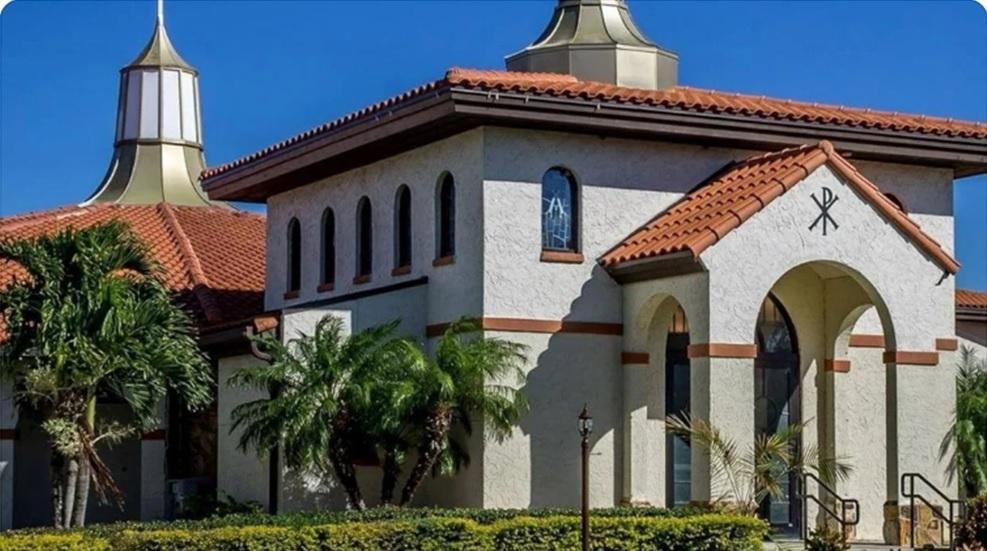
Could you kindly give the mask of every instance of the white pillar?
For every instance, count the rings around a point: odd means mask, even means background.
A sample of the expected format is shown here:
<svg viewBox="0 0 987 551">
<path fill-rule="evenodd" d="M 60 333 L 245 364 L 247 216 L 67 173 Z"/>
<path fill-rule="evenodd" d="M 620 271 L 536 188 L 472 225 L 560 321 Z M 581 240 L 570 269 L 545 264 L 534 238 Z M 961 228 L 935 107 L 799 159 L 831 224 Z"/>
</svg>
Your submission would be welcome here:
<svg viewBox="0 0 987 551">
<path fill-rule="evenodd" d="M 692 377 L 691 382 L 691 401 L 693 418 L 708 421 L 727 440 L 735 443 L 739 453 L 747 453 L 753 444 L 755 436 L 754 399 L 754 358 L 703 357 L 702 353 L 694 353 L 696 344 L 690 348 Z M 711 472 L 709 454 L 703 447 L 693 444 L 692 449 L 692 500 L 704 502 L 719 499 L 734 500 L 744 496 L 730 495 L 732 489 L 726 477 Z M 748 480 L 739 482 L 747 485 Z M 718 345 L 698 345 L 712 347 Z"/>
<path fill-rule="evenodd" d="M 664 416 L 664 382 L 659 375 L 663 372 L 655 363 L 664 361 L 663 356 L 656 359 L 654 354 L 646 354 L 625 352 L 623 365 L 624 427 L 624 484 L 623 499 L 627 504 L 660 506 L 665 505 L 666 463 Z"/>
<path fill-rule="evenodd" d="M 165 519 L 166 509 L 167 489 L 166 485 L 167 467 L 166 447 L 167 425 L 166 419 L 167 411 L 166 405 L 162 402 L 159 406 L 159 417 L 162 421 L 159 429 L 143 434 L 141 442 L 141 521 Z"/>
</svg>

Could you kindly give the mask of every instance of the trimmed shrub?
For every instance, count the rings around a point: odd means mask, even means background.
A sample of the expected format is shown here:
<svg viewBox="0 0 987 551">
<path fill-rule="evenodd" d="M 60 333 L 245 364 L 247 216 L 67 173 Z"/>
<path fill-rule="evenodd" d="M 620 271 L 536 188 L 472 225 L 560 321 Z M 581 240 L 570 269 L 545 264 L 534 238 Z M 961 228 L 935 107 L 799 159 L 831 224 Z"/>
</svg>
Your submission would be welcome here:
<svg viewBox="0 0 987 551">
<path fill-rule="evenodd" d="M 520 551 L 568 551 L 578 549 L 580 540 L 580 519 L 575 515 L 540 517 L 515 517 L 482 524 L 470 519 L 437 517 L 411 520 L 364 522 L 347 522 L 317 526 L 235 526 L 198 530 L 176 529 L 135 531 L 122 530 L 107 538 L 97 538 L 77 533 L 0 536 L 0 551 L 80 550 L 165 551 Z M 615 516 L 591 519 L 592 549 L 611 551 L 757 551 L 767 531 L 766 523 L 753 518 L 714 514 L 682 518 L 654 516 L 648 517 Z"/>
<path fill-rule="evenodd" d="M 107 541 L 103 539 L 87 537 L 82 534 L 76 533 L 56 534 L 18 535 L 0 536 L 0 551 L 107 551 L 111 549 Z"/>
</svg>

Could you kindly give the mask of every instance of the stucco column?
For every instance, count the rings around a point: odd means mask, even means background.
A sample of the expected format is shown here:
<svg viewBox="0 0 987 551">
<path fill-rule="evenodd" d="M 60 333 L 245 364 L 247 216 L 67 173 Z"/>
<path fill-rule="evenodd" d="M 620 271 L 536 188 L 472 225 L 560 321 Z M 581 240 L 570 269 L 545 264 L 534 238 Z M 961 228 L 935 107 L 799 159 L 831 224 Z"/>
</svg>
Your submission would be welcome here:
<svg viewBox="0 0 987 551">
<path fill-rule="evenodd" d="M 8 381 L 1 381 L 0 386 L 0 530 L 12 529 L 14 472 L 14 452 L 17 418 L 17 412 L 13 401 L 12 384 Z"/>
<path fill-rule="evenodd" d="M 166 446 L 167 422 L 165 403 L 161 403 L 159 407 L 159 417 L 162 421 L 158 429 L 144 433 L 141 438 L 141 510 L 141 521 L 165 519 L 167 491 L 166 483 L 167 469 Z"/>
<path fill-rule="evenodd" d="M 623 501 L 627 504 L 665 506 L 666 469 L 665 464 L 664 395 L 659 366 L 654 365 L 656 361 L 664 361 L 652 354 L 649 363 L 648 354 L 638 355 L 625 353 L 623 357 L 624 435 Z"/>
<path fill-rule="evenodd" d="M 754 358 L 714 357 L 704 356 L 701 347 L 710 345 L 690 346 L 692 378 L 691 384 L 692 417 L 707 421 L 720 432 L 724 439 L 734 442 L 741 454 L 746 452 L 754 443 Z M 709 452 L 696 444 L 692 446 L 692 500 L 704 502 L 719 499 L 735 499 L 730 495 L 731 487 L 725 476 L 711 474 Z"/>
</svg>

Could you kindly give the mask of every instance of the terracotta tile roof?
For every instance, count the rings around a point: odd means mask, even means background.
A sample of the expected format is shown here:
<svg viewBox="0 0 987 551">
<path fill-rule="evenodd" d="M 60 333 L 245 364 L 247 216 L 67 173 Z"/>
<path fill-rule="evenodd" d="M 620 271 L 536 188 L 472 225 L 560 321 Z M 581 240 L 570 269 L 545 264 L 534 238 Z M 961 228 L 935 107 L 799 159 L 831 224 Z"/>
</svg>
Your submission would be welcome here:
<svg viewBox="0 0 987 551">
<path fill-rule="evenodd" d="M 955 296 L 956 306 L 960 308 L 983 310 L 987 314 L 987 292 L 959 289 L 955 289 Z"/>
<path fill-rule="evenodd" d="M 428 93 L 453 88 L 484 91 L 523 93 L 607 103 L 642 105 L 660 109 L 688 112 L 719 113 L 763 120 L 789 121 L 961 138 L 987 139 L 987 123 L 847 107 L 701 89 L 679 86 L 663 90 L 638 89 L 603 83 L 578 80 L 575 76 L 550 73 L 533 73 L 451 68 L 442 79 L 432 81 L 319 126 L 232 162 L 207 169 L 202 174 L 203 179 L 211 178 L 347 124 L 369 117 L 383 110 Z"/>
<path fill-rule="evenodd" d="M 80 228 L 112 220 L 123 220 L 144 241 L 163 268 L 165 282 L 189 307 L 201 330 L 248 318 L 263 312 L 263 296 L 265 280 L 265 218 L 261 215 L 237 211 L 224 207 L 189 207 L 159 203 L 155 205 L 130 205 L 98 204 L 87 206 L 72 206 L 0 219 L 0 238 L 30 238 L 71 227 Z M 8 284 L 15 275 L 23 274 L 23 269 L 15 264 L 0 260 L 0 287 Z"/>
<path fill-rule="evenodd" d="M 670 254 L 687 252 L 696 257 L 824 164 L 832 169 L 931 258 L 949 273 L 955 273 L 960 266 L 945 250 L 875 186 L 834 150 L 829 142 L 823 141 L 818 143 L 753 157 L 727 167 L 707 183 L 699 187 L 630 235 L 599 259 L 601 266 L 612 267 L 627 262 Z"/>
</svg>

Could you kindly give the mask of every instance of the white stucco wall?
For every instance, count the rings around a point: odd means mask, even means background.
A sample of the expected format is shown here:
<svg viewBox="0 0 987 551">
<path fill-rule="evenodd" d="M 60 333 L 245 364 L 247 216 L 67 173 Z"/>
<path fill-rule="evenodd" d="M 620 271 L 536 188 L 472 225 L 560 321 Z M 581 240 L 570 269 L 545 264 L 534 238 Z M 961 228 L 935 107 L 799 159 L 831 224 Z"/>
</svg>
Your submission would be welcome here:
<svg viewBox="0 0 987 551">
<path fill-rule="evenodd" d="M 266 508 L 268 504 L 269 472 L 267 454 L 258 455 L 256 450 L 242 451 L 238 449 L 239 438 L 242 431 L 232 431 L 233 418 L 232 411 L 237 406 L 252 400 L 263 398 L 266 393 L 230 385 L 229 380 L 238 370 L 244 367 L 259 365 L 263 362 L 250 354 L 220 358 L 218 362 L 217 391 L 217 491 L 219 498 L 225 495 L 241 502 L 258 502 Z"/>
</svg>

